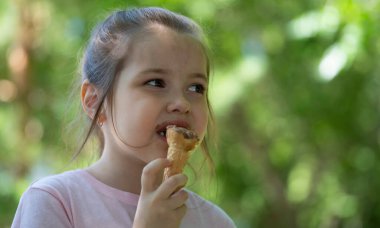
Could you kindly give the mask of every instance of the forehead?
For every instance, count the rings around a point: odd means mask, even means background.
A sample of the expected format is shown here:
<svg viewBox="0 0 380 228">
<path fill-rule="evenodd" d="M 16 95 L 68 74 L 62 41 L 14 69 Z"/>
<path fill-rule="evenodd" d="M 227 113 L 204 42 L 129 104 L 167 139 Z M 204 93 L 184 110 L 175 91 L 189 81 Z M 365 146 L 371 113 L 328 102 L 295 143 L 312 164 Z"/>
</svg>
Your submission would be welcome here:
<svg viewBox="0 0 380 228">
<path fill-rule="evenodd" d="M 207 67 L 207 61 L 206 54 L 200 42 L 191 36 L 189 35 L 180 33 L 161 25 L 152 25 L 144 32 L 139 34 L 133 39 L 127 54 L 127 61 L 126 65 L 134 64 L 145 65 L 152 65 L 160 67 L 171 68 L 175 67 L 183 69 L 190 69 L 205 72 Z"/>
</svg>

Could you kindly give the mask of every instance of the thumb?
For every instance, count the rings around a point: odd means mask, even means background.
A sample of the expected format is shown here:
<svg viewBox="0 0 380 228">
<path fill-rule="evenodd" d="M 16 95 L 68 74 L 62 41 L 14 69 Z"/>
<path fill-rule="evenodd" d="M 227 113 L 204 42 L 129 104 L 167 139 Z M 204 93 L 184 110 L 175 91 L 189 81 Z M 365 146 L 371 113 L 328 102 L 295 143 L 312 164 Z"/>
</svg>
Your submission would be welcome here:
<svg viewBox="0 0 380 228">
<path fill-rule="evenodd" d="M 170 166 L 171 162 L 167 159 L 163 158 L 159 158 L 154 160 L 146 165 L 143 170 L 141 179 L 142 191 L 143 192 L 150 192 L 155 191 L 162 181 L 162 176 L 164 168 Z"/>
</svg>

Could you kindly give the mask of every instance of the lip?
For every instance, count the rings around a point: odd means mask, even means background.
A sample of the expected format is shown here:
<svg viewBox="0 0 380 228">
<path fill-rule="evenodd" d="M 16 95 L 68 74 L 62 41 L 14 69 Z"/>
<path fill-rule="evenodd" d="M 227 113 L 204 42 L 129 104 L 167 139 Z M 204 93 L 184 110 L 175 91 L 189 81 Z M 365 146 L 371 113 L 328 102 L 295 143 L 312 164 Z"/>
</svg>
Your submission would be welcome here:
<svg viewBox="0 0 380 228">
<path fill-rule="evenodd" d="M 165 121 L 161 123 L 158 125 L 157 126 L 155 130 L 156 130 L 156 132 L 162 131 L 166 129 L 168 127 L 166 126 L 174 125 L 178 127 L 187 128 L 185 129 L 190 129 L 190 125 L 187 121 L 183 120 L 174 120 L 170 121 Z"/>
<path fill-rule="evenodd" d="M 163 136 L 158 133 L 166 130 L 167 126 L 174 125 L 178 127 L 187 128 L 185 129 L 190 129 L 190 125 L 187 121 L 183 120 L 173 120 L 169 121 L 165 121 L 161 123 L 155 128 L 156 132 L 161 139 L 166 142 L 166 136 Z"/>
</svg>

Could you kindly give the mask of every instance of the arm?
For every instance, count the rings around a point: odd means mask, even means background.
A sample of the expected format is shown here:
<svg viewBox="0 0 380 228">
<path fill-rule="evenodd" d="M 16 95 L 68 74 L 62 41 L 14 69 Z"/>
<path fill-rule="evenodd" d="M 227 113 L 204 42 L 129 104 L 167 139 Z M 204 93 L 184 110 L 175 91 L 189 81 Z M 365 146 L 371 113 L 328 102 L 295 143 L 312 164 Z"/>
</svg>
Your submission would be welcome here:
<svg viewBox="0 0 380 228">
<path fill-rule="evenodd" d="M 31 188 L 26 191 L 21 199 L 20 203 L 17 210 L 12 226 L 12 228 L 43 228 L 47 227 L 64 228 L 69 228 L 73 227 L 71 224 L 66 211 L 61 201 L 47 191 L 37 188 Z"/>
</svg>

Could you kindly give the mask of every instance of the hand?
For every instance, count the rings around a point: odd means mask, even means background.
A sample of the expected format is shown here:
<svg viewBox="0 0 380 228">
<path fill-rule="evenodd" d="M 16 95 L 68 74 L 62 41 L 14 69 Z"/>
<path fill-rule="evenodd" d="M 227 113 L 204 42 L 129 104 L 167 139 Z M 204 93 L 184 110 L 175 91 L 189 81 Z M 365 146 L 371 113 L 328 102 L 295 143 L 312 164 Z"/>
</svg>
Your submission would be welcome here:
<svg viewBox="0 0 380 228">
<path fill-rule="evenodd" d="M 172 176 L 162 183 L 162 175 L 164 168 L 169 167 L 171 163 L 166 159 L 156 159 L 144 167 L 142 174 L 142 188 L 133 226 L 135 228 L 157 227 L 174 228 L 178 228 L 182 219 L 185 214 L 187 209 L 185 203 L 188 197 L 188 193 L 183 190 L 176 192 L 175 191 L 178 187 L 185 186 L 188 178 L 183 174 L 179 174 Z"/>
</svg>

